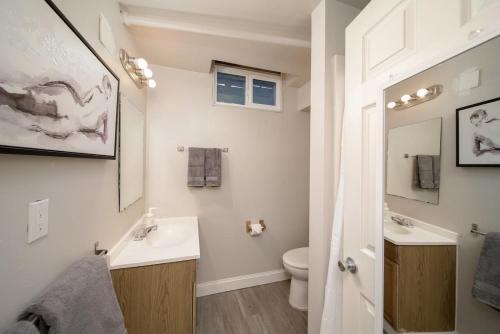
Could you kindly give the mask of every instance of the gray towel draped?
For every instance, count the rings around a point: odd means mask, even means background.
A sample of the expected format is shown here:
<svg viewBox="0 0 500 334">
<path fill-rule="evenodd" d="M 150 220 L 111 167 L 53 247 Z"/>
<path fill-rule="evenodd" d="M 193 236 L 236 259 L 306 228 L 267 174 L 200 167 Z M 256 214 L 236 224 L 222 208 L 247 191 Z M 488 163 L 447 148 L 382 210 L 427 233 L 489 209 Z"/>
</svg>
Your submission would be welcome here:
<svg viewBox="0 0 500 334">
<path fill-rule="evenodd" d="M 99 334 L 126 334 L 123 317 L 112 285 L 111 276 L 104 257 L 98 256 L 88 256 L 74 263 L 44 290 L 40 296 L 35 299 L 26 309 L 19 319 L 25 319 L 28 315 L 33 314 L 40 316 L 49 327 L 49 334 L 82 334 L 86 333 Z"/>
<path fill-rule="evenodd" d="M 472 289 L 472 294 L 476 299 L 500 312 L 500 233 L 488 233 L 485 238 L 485 239 L 479 261 L 479 263 Z"/>
<path fill-rule="evenodd" d="M 215 148 L 206 149 L 205 164 L 205 174 L 206 186 L 211 187 L 221 187 L 221 149 Z"/>
<path fill-rule="evenodd" d="M 440 185 L 440 156 L 424 155 L 417 155 L 416 160 L 416 175 L 418 178 L 417 184 L 419 188 L 424 189 L 439 189 Z"/>
<path fill-rule="evenodd" d="M 205 186 L 205 161 L 206 149 L 194 147 L 189 147 L 188 170 L 188 180 L 187 185 L 190 187 L 201 187 Z"/>
<path fill-rule="evenodd" d="M 39 330 L 38 330 L 32 322 L 28 321 L 20 321 L 16 323 L 11 327 L 11 328 L 3 332 L 3 334 L 40 334 Z"/>
</svg>

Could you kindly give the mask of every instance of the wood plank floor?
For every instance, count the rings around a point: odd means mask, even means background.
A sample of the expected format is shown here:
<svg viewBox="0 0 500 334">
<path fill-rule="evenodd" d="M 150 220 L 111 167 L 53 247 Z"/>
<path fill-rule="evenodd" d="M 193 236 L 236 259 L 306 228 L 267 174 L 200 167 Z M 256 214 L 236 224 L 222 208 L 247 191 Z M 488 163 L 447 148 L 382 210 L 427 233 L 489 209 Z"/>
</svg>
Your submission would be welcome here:
<svg viewBox="0 0 500 334">
<path fill-rule="evenodd" d="M 307 334 L 307 313 L 293 309 L 288 302 L 290 282 L 285 281 L 276 283 L 202 297 L 197 299 L 197 334 Z"/>
</svg>

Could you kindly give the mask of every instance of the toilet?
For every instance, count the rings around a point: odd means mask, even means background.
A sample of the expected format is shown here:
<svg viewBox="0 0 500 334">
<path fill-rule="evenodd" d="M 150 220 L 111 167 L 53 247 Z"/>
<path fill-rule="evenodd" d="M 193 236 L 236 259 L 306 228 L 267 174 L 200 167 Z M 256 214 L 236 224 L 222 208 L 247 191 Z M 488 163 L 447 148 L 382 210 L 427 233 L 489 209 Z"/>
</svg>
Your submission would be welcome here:
<svg viewBox="0 0 500 334">
<path fill-rule="evenodd" d="M 308 260 L 308 247 L 301 247 L 303 248 L 298 248 L 287 251 L 283 256 L 283 263 L 286 270 L 291 276 L 291 281 L 289 302 L 292 307 L 299 310 L 306 311 L 308 308 L 308 269 L 309 265 Z"/>
</svg>

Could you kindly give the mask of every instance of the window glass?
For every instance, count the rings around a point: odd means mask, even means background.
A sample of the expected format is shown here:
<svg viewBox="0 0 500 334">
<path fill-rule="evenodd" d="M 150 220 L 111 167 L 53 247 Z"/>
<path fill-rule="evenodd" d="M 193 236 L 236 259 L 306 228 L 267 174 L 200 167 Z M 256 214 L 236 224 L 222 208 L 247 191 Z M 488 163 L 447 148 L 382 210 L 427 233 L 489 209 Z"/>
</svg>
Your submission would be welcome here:
<svg viewBox="0 0 500 334">
<path fill-rule="evenodd" d="M 276 82 L 265 81 L 263 80 L 253 79 L 253 103 L 272 106 L 276 106 Z"/>
<path fill-rule="evenodd" d="M 245 105 L 246 95 L 246 77 L 232 74 L 217 72 L 217 102 L 227 103 L 234 104 Z"/>
</svg>

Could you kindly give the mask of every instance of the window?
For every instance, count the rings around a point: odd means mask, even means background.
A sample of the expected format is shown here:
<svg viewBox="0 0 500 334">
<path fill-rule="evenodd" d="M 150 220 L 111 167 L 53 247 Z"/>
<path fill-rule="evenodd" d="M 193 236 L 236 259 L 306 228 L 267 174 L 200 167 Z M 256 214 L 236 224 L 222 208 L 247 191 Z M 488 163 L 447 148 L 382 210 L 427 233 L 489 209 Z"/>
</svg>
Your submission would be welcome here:
<svg viewBox="0 0 500 334">
<path fill-rule="evenodd" d="M 214 81 L 215 85 L 214 94 L 214 100 L 216 105 L 225 105 L 267 110 L 274 111 L 281 111 L 281 94 L 282 80 L 281 75 L 276 73 L 253 70 L 235 66 L 219 65 L 216 64 L 214 72 Z"/>
<path fill-rule="evenodd" d="M 246 77 L 244 76 L 231 74 L 227 73 L 217 72 L 217 102 L 228 104 L 234 104 L 245 105 L 246 101 Z"/>
<path fill-rule="evenodd" d="M 253 79 L 252 98 L 252 102 L 255 104 L 259 104 L 271 106 L 276 106 L 276 82 L 267 81 L 263 80 Z"/>
</svg>

